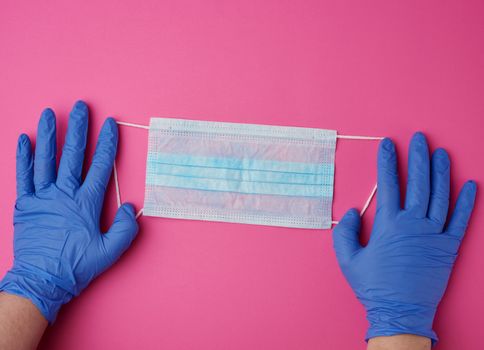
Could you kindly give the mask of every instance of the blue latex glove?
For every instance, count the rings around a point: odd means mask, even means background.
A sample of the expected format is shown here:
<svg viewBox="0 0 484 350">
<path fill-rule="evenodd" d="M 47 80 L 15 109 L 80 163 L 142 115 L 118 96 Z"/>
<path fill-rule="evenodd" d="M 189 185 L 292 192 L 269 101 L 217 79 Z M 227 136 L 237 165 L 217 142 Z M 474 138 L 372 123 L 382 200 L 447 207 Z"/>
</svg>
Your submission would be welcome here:
<svg viewBox="0 0 484 350">
<path fill-rule="evenodd" d="M 467 182 L 462 188 L 452 216 L 446 226 L 449 201 L 450 163 L 447 153 L 442 149 L 436 149 L 430 162 L 426 139 L 422 133 L 416 133 L 412 139 L 409 150 L 407 193 L 403 210 L 400 206 L 400 194 L 395 146 L 390 139 L 384 139 L 380 144 L 378 156 L 378 184 L 376 217 L 368 246 L 362 247 L 359 242 L 360 215 L 355 209 L 349 210 L 333 231 L 334 246 L 339 264 L 346 278 L 360 301 L 366 309 L 369 326 L 366 339 L 378 336 L 387 336 L 401 334 L 413 334 L 431 338 L 433 342 L 437 341 L 437 336 L 431 327 L 437 307 L 443 295 L 473 208 L 477 185 L 472 181 Z"/>
<path fill-rule="evenodd" d="M 136 235 L 138 228 L 133 207 L 127 203 L 119 208 L 112 226 L 106 234 L 101 233 L 99 222 L 105 192 L 110 176 L 116 153 L 118 137 L 117 125 L 113 119 L 107 119 L 102 128 L 90 169 L 83 183 L 81 177 L 88 125 L 88 108 L 84 102 L 78 101 L 71 112 L 62 156 L 56 175 L 56 126 L 55 115 L 51 109 L 45 109 L 40 118 L 34 157 L 28 136 L 22 134 L 19 138 L 17 152 L 17 198 L 14 214 L 14 259 L 13 266 L 0 283 L 0 290 L 30 299 L 49 322 L 53 322 L 61 306 L 76 296 L 97 276 L 116 261 L 127 248 Z"/>
</svg>

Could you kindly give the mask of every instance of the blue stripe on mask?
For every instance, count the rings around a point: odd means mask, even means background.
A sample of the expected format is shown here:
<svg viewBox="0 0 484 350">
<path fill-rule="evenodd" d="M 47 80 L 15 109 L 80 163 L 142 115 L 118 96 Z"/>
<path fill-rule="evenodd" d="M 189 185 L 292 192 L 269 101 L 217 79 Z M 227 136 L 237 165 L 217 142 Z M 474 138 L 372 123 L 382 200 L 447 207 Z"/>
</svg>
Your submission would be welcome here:
<svg viewBox="0 0 484 350">
<path fill-rule="evenodd" d="M 245 158 L 213 157 L 195 156 L 186 154 L 148 153 L 148 163 L 152 162 L 177 165 L 183 165 L 220 168 L 256 170 L 296 173 L 311 174 L 333 174 L 333 164 L 304 163 L 300 162 L 291 162 L 270 160 L 252 159 Z"/>
<path fill-rule="evenodd" d="M 334 164 L 322 164 L 289 162 L 249 159 L 240 159 L 220 157 L 205 157 L 180 154 L 149 153 L 148 158 L 146 184 L 191 189 L 217 191 L 224 191 L 251 194 L 282 195 L 290 196 L 327 197 L 332 197 L 333 169 Z"/>
</svg>

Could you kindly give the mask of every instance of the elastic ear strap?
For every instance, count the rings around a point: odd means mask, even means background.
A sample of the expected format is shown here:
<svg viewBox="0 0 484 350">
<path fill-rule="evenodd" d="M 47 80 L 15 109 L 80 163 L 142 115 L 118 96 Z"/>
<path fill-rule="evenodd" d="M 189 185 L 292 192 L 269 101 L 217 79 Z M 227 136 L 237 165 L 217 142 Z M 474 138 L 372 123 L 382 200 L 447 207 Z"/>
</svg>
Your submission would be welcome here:
<svg viewBox="0 0 484 350">
<path fill-rule="evenodd" d="M 383 137 L 375 136 L 371 136 L 349 135 L 337 135 L 337 138 L 342 139 L 363 140 L 381 140 L 385 138 Z M 368 208 L 376 192 L 377 188 L 377 184 L 375 184 L 360 213 L 360 217 L 362 217 Z M 338 221 L 334 221 L 334 220 L 330 222 L 333 224 L 337 224 L 340 222 Z"/>
<path fill-rule="evenodd" d="M 114 180 L 115 182 L 116 196 L 117 203 L 118 209 L 121 205 L 121 197 L 119 185 L 117 168 L 116 164 L 116 160 L 114 160 L 113 166 Z"/>
<path fill-rule="evenodd" d="M 362 216 L 365 213 L 369 206 L 377 190 L 377 184 L 375 184 L 370 195 L 365 203 L 360 215 Z"/>
<path fill-rule="evenodd" d="M 131 127 L 146 129 L 149 129 L 149 126 L 140 124 L 131 123 L 119 121 L 117 121 L 115 122 L 119 125 Z"/>
<path fill-rule="evenodd" d="M 377 188 L 377 184 L 376 183 L 372 190 L 363 207 L 360 213 L 360 217 L 362 217 L 368 208 L 376 192 Z M 331 223 L 336 225 L 337 224 L 340 222 L 332 220 Z"/>
<path fill-rule="evenodd" d="M 384 139 L 384 137 L 374 136 L 366 136 L 348 135 L 339 135 L 339 133 L 336 137 L 341 139 L 345 139 L 362 140 L 380 140 Z"/>
<path fill-rule="evenodd" d="M 113 166 L 113 170 L 114 178 L 116 193 L 116 197 L 118 208 L 120 207 L 122 202 L 121 200 L 121 196 L 119 183 L 118 174 L 116 163 L 115 159 Z M 119 125 L 137 128 L 145 129 L 149 130 L 149 126 L 140 124 L 130 123 L 118 121 L 115 122 Z M 141 216 L 143 212 L 143 208 L 141 208 L 136 214 L 135 218 L 137 219 Z"/>
</svg>

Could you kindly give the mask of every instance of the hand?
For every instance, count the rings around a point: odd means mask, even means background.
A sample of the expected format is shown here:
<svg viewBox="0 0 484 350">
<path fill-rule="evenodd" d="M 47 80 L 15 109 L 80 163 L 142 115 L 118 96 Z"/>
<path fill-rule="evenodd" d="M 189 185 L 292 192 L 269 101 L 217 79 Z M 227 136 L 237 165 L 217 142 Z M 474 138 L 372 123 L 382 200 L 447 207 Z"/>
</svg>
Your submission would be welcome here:
<svg viewBox="0 0 484 350">
<path fill-rule="evenodd" d="M 400 206 L 400 194 L 395 146 L 390 139 L 384 139 L 380 144 L 378 156 L 378 184 L 376 218 L 368 245 L 363 248 L 359 242 L 360 215 L 355 209 L 349 210 L 333 231 L 334 246 L 339 264 L 346 278 L 360 301 L 366 309 L 369 326 L 366 338 L 404 334 L 412 334 L 431 338 L 435 343 L 437 336 L 432 329 L 432 325 L 436 309 L 443 295 L 473 208 L 477 185 L 472 181 L 467 182 L 462 188 L 450 221 L 445 226 L 449 205 L 450 163 L 447 153 L 442 149 L 438 149 L 434 152 L 430 163 L 427 143 L 423 134 L 416 132 L 410 144 L 409 152 L 407 193 L 403 210 Z"/>
<path fill-rule="evenodd" d="M 102 127 L 90 169 L 83 183 L 81 177 L 88 125 L 88 108 L 84 102 L 78 101 L 71 112 L 62 155 L 56 177 L 56 124 L 54 112 L 49 109 L 44 110 L 39 122 L 37 140 L 34 158 L 29 137 L 23 134 L 19 137 L 17 152 L 17 199 L 14 212 L 14 259 L 13 266 L 0 283 L 0 290 L 30 299 L 48 321 L 53 323 L 61 306 L 76 296 L 97 276 L 114 263 L 130 244 L 138 230 L 133 207 L 127 203 L 119 208 L 113 224 L 107 233 L 101 233 L 99 223 L 105 191 L 109 180 L 116 153 L 118 137 L 117 124 L 109 117 Z"/>
</svg>

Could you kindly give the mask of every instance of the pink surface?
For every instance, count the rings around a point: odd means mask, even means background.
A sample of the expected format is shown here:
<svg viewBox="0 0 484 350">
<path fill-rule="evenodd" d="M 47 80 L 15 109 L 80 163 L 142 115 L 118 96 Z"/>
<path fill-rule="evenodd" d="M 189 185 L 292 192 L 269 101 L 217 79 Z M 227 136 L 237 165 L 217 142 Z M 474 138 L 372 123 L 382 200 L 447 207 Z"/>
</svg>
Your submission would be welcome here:
<svg viewBox="0 0 484 350">
<path fill-rule="evenodd" d="M 1 112 L 0 203 L 0 276 L 12 263 L 12 211 L 15 198 L 15 152 L 17 135 L 23 131 L 34 137 L 39 112 L 47 105 L 56 109 L 60 134 L 65 132 L 68 112 L 76 98 L 84 99 L 92 106 L 90 152 L 103 119 L 110 114 L 127 121 L 147 124 L 150 116 L 180 116 L 195 119 L 331 128 L 347 134 L 389 135 L 397 142 L 404 167 L 407 141 L 414 130 L 426 131 L 432 147 L 445 146 L 453 158 L 452 196 L 468 177 L 484 186 L 483 139 L 484 91 L 484 3 L 480 1 L 272 1 L 81 1 L 75 6 L 59 1 L 11 1 L 2 1 L 0 15 L 0 108 Z M 365 314 L 337 267 L 329 230 L 306 230 L 142 217 L 139 238 L 121 260 L 62 311 L 56 324 L 47 332 L 40 349 L 364 349 Z M 474 349 L 482 347 L 484 278 L 483 272 L 484 222 L 480 196 L 450 284 L 434 325 L 442 341 L 435 349 Z M 335 217 L 340 217 L 349 206 L 362 206 L 375 181 L 375 142 L 340 141 L 337 147 Z M 147 133 L 143 130 L 122 128 L 119 165 L 123 198 L 140 206 L 142 202 Z M 112 185 L 107 203 L 106 223 L 112 219 L 115 203 Z M 365 235 L 370 230 L 374 206 L 365 218 Z"/>
</svg>

